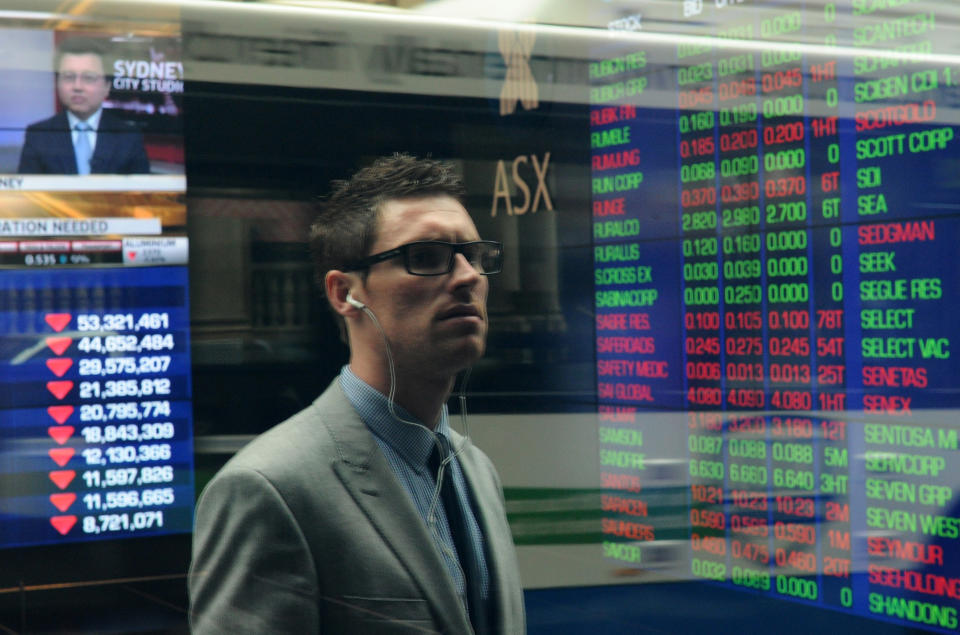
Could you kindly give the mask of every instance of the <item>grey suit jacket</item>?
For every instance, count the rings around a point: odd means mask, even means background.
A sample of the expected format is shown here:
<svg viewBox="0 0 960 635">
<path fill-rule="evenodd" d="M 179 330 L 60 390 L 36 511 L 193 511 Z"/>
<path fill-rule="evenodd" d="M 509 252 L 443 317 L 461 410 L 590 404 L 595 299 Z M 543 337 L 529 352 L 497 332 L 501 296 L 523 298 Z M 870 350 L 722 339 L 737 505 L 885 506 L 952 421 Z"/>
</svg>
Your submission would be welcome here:
<svg viewBox="0 0 960 635">
<path fill-rule="evenodd" d="M 198 501 L 190 579 L 191 623 L 194 633 L 359 633 L 470 633 L 470 626 L 451 579 L 425 525 L 405 490 L 392 472 L 377 443 L 335 380 L 311 406 L 257 438 L 228 462 L 206 488 Z M 515 549 L 505 515 L 501 485 L 491 461 L 469 442 L 458 460 L 477 503 L 480 522 L 488 547 L 497 632 L 509 635 L 525 633 L 524 607 Z"/>
</svg>

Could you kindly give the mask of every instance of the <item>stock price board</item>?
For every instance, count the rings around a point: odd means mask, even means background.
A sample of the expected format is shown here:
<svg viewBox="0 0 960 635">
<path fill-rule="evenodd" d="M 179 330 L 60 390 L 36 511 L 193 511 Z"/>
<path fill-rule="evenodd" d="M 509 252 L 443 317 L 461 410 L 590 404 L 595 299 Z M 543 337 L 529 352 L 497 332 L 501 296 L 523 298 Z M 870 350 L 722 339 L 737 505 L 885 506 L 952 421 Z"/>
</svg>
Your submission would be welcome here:
<svg viewBox="0 0 960 635">
<path fill-rule="evenodd" d="M 679 485 L 685 510 L 685 574 L 747 591 L 933 630 L 956 631 L 960 606 L 960 515 L 956 493 L 960 370 L 952 343 L 958 339 L 960 295 L 956 104 L 958 67 L 937 49 L 949 45 L 942 16 L 921 4 L 854 1 L 805 4 L 673 2 L 673 24 L 692 26 L 667 46 L 662 38 L 613 37 L 589 67 L 597 363 L 606 556 L 636 566 L 655 566 L 655 541 L 678 537 L 676 527 L 653 509 L 657 473 L 651 459 L 673 456 L 685 466 Z"/>
</svg>

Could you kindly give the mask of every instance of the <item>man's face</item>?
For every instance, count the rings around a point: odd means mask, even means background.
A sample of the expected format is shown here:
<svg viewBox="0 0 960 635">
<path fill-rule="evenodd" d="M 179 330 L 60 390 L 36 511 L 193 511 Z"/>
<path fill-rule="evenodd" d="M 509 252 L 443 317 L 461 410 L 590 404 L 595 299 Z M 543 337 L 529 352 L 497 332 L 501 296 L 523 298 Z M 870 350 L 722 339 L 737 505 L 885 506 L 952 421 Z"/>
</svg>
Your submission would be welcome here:
<svg viewBox="0 0 960 635">
<path fill-rule="evenodd" d="M 398 371 L 421 374 L 435 373 L 438 377 L 449 376 L 469 366 L 483 354 L 487 329 L 486 303 L 488 288 L 487 276 L 480 275 L 462 254 L 456 254 L 452 272 L 434 276 L 418 276 L 407 273 L 401 256 L 376 264 L 370 268 L 364 286 L 365 302 L 378 318 L 390 342 Z M 479 234 L 467 211 L 456 199 L 444 195 L 423 198 L 391 200 L 382 205 L 377 235 L 371 253 L 376 254 L 414 241 L 436 240 L 454 243 L 479 240 Z"/>
<path fill-rule="evenodd" d="M 63 54 L 58 69 L 57 87 L 59 98 L 62 104 L 79 118 L 85 120 L 98 110 L 109 93 L 109 84 L 105 76 L 101 58 L 94 53 L 87 54 Z"/>
</svg>

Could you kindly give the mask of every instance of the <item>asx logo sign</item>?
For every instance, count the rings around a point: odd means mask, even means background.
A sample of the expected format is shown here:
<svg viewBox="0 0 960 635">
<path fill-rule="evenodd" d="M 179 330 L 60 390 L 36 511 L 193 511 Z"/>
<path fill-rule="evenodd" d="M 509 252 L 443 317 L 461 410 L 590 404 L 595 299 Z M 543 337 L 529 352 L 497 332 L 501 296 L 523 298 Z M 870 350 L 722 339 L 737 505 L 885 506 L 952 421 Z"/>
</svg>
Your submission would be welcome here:
<svg viewBox="0 0 960 635">
<path fill-rule="evenodd" d="M 519 102 L 527 110 L 537 109 L 539 102 L 539 96 L 537 84 L 529 65 L 536 37 L 532 30 L 515 31 L 510 29 L 500 29 L 498 36 L 498 47 L 506 65 L 506 73 L 500 95 L 500 116 L 506 116 L 514 113 Z"/>
<path fill-rule="evenodd" d="M 522 203 L 518 205 L 512 201 L 510 182 L 507 176 L 506 161 L 502 160 L 497 161 L 494 183 L 494 189 L 491 210 L 491 217 L 496 217 L 500 203 L 503 203 L 508 215 L 523 215 L 529 212 L 536 213 L 542 202 L 546 210 L 554 211 L 554 208 L 548 187 L 547 175 L 551 153 L 546 151 L 541 160 L 536 154 L 524 155 L 518 155 L 513 159 L 511 172 L 513 187 L 522 194 Z M 535 179 L 535 185 L 531 199 L 531 187 L 527 181 L 530 175 L 528 165 L 532 166 L 533 175 Z M 527 178 L 520 172 L 520 167 L 524 165 L 524 172 Z"/>
</svg>

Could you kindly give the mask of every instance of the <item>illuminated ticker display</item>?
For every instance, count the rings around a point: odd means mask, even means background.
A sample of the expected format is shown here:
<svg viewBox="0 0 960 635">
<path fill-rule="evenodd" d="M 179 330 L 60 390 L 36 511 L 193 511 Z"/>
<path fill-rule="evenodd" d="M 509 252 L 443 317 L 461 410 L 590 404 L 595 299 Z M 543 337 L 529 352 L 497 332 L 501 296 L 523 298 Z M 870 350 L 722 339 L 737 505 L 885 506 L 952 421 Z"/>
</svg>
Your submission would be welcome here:
<svg viewBox="0 0 960 635">
<path fill-rule="evenodd" d="M 3 437 L 0 466 L 4 484 L 0 491 L 0 547 L 45 544 L 191 531 L 193 488 L 187 269 L 180 267 L 155 267 L 6 270 L 0 296 L 0 370 L 4 392 L 0 420 Z"/>
<path fill-rule="evenodd" d="M 957 129 L 945 114 L 956 102 L 958 69 L 921 55 L 936 52 L 938 16 L 927 10 L 856 1 L 759 12 L 756 4 L 676 2 L 677 17 L 714 24 L 713 40 L 687 38 L 672 46 L 609 45 L 589 67 L 597 365 L 606 557 L 644 567 L 650 546 L 674 530 L 650 505 L 651 458 L 682 457 L 687 575 L 736 588 L 933 630 L 952 632 L 960 626 L 960 527 L 957 462 L 960 370 L 952 344 L 959 338 Z M 679 451 L 656 426 L 658 412 L 683 413 L 685 428 Z M 825 33 L 815 54 L 782 41 L 808 39 Z M 841 45 L 854 54 L 825 56 L 823 46 Z M 770 42 L 770 47 L 737 47 L 737 41 Z M 872 47 L 919 56 L 877 55 Z"/>
</svg>

